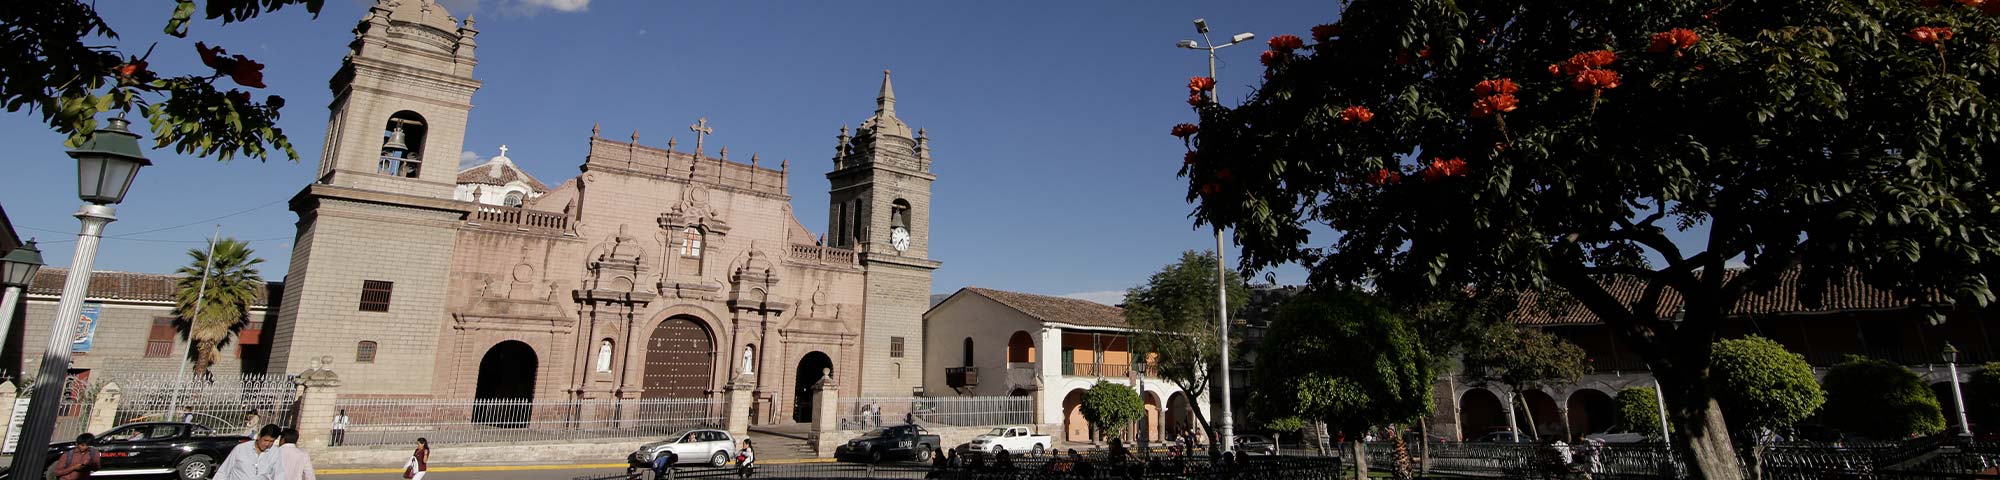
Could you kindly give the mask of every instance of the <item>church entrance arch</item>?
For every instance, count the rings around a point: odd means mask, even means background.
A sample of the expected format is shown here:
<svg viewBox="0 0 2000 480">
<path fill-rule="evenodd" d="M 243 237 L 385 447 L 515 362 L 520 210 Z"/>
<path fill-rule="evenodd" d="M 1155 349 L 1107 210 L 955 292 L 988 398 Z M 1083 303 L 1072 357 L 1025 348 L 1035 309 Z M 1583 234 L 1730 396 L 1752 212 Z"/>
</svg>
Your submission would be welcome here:
<svg viewBox="0 0 2000 480">
<path fill-rule="evenodd" d="M 484 356 L 480 364 L 475 394 L 473 422 L 508 428 L 526 428 L 529 424 L 538 363 L 538 358 L 532 347 L 520 341 L 508 340 L 491 347 Z"/>
<path fill-rule="evenodd" d="M 647 343 L 642 398 L 706 398 L 714 372 L 715 343 L 706 325 L 700 320 L 685 316 L 674 316 L 660 323 L 651 334 Z"/>
<path fill-rule="evenodd" d="M 832 361 L 824 352 L 812 351 L 803 356 L 799 362 L 795 374 L 795 380 L 793 413 L 792 417 L 795 422 L 805 423 L 813 421 L 813 404 L 815 393 L 812 387 L 822 379 L 827 371 L 832 367 Z"/>
</svg>

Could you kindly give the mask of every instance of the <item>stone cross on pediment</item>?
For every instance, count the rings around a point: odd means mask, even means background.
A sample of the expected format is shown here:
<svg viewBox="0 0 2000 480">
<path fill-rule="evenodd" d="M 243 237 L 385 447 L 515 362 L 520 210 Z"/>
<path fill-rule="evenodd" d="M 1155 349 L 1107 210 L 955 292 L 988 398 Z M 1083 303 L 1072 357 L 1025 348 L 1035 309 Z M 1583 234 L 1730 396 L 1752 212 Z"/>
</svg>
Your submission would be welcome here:
<svg viewBox="0 0 2000 480">
<path fill-rule="evenodd" d="M 694 151 L 699 155 L 702 151 L 702 147 L 705 136 L 713 133 L 713 129 L 707 125 L 706 117 L 700 117 L 697 123 L 690 125 L 690 130 L 697 135 L 697 143 Z"/>
</svg>

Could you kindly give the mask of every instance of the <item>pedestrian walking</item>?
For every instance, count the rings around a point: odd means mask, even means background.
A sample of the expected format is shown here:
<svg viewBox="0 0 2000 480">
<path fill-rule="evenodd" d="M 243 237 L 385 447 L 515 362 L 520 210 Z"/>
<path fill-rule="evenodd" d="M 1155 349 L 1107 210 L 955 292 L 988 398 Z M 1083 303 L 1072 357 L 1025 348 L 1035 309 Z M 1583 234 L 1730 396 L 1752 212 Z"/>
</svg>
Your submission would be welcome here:
<svg viewBox="0 0 2000 480">
<path fill-rule="evenodd" d="M 280 445 L 277 450 L 281 467 L 280 474 L 275 480 L 316 480 L 315 469 L 308 454 L 297 445 L 301 433 L 295 428 L 284 428 L 280 434 Z"/>
<path fill-rule="evenodd" d="M 751 475 L 755 460 L 755 454 L 753 448 L 753 441 L 745 438 L 736 458 L 738 465 L 738 478 L 747 478 Z"/>
<path fill-rule="evenodd" d="M 74 446 L 68 451 L 59 456 L 52 466 L 55 480 L 81 480 L 91 478 L 92 473 L 100 468 L 100 453 L 92 448 L 95 438 L 91 433 L 82 433 L 76 439 Z"/>
<path fill-rule="evenodd" d="M 350 420 L 343 408 L 333 419 L 331 425 L 331 446 L 340 446 L 344 444 L 344 438 Z"/>
<path fill-rule="evenodd" d="M 675 466 L 679 461 L 679 455 L 669 448 L 655 456 L 651 465 L 654 475 L 655 480 L 664 480 L 672 477 Z"/>
<path fill-rule="evenodd" d="M 264 425 L 259 429 L 254 441 L 241 443 L 232 450 L 215 474 L 214 480 L 274 480 L 278 478 L 281 468 L 281 458 L 274 446 L 281 434 L 280 428 L 275 425 Z"/>
<path fill-rule="evenodd" d="M 419 437 L 417 441 L 417 447 L 406 462 L 403 478 L 411 480 L 422 480 L 427 472 L 428 468 L 428 457 L 431 452 L 426 438 Z"/>
<path fill-rule="evenodd" d="M 186 423 L 195 423 L 196 415 L 192 407 L 182 407 L 181 416 L 181 422 Z"/>
<path fill-rule="evenodd" d="M 246 436 L 253 436 L 262 424 L 258 411 L 254 408 L 249 408 L 245 414 L 244 429 Z"/>
</svg>

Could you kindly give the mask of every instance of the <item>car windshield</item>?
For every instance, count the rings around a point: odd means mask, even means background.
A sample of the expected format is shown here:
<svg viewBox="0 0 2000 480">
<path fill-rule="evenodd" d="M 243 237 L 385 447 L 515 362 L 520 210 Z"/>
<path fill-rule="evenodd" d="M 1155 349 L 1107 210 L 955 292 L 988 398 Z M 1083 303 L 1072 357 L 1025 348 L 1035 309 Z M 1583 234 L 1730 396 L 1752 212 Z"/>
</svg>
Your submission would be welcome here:
<svg viewBox="0 0 2000 480">
<path fill-rule="evenodd" d="M 987 435 L 998 437 L 1004 436 L 1008 429 L 1004 428 L 994 428 L 987 433 Z"/>
<path fill-rule="evenodd" d="M 879 429 L 872 430 L 862 435 L 861 437 L 866 438 L 883 437 L 888 435 L 891 429 L 883 428 L 877 428 Z"/>
</svg>

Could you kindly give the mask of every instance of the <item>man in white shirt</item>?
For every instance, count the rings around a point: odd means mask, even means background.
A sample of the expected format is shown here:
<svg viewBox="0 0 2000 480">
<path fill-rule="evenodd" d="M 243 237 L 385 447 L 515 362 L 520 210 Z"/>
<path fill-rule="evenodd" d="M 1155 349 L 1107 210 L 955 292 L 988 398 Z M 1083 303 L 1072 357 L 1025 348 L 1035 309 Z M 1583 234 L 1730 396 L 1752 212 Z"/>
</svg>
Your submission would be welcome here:
<svg viewBox="0 0 2000 480">
<path fill-rule="evenodd" d="M 316 480 L 315 472 L 308 454 L 298 447 L 299 430 L 291 428 L 284 428 L 281 434 L 282 445 L 276 449 L 281 463 L 281 468 L 277 480 Z"/>
<path fill-rule="evenodd" d="M 273 446 L 282 431 L 275 425 L 265 425 L 259 431 L 255 440 L 237 445 L 231 452 L 216 473 L 214 480 L 278 480 L 282 467 L 281 457 Z"/>
</svg>

